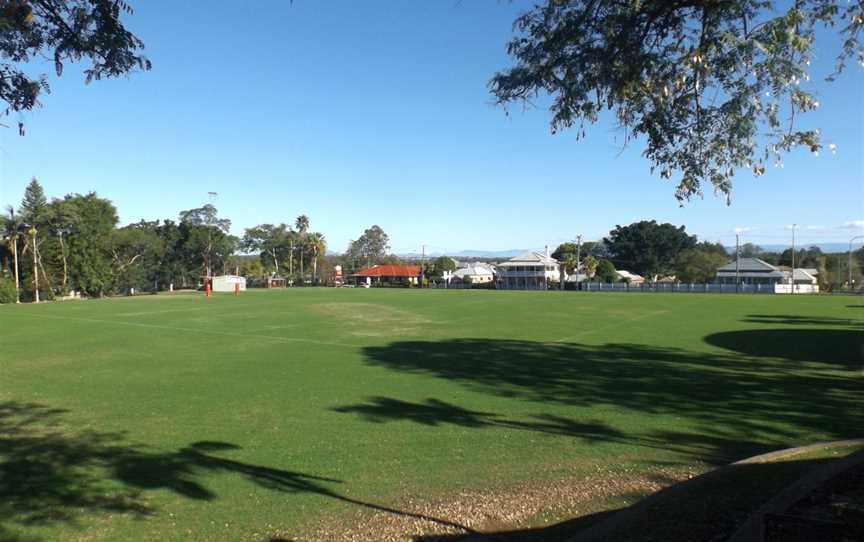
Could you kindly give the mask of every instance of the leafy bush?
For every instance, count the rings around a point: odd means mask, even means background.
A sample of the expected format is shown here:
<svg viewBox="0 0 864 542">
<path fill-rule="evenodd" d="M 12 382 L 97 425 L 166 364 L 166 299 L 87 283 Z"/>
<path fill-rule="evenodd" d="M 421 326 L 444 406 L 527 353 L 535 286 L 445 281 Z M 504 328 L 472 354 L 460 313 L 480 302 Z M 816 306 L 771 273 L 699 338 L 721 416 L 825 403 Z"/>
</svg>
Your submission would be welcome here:
<svg viewBox="0 0 864 542">
<path fill-rule="evenodd" d="M 15 303 L 16 299 L 16 293 L 14 281 L 4 277 L 0 277 L 0 304 L 4 304 Z"/>
</svg>

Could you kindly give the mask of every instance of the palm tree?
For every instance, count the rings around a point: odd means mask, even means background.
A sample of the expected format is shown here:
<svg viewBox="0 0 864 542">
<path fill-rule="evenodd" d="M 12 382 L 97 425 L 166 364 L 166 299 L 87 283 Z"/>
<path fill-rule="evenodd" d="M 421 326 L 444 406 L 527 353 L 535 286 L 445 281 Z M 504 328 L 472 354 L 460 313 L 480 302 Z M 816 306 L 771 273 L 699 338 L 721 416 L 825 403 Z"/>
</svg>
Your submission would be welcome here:
<svg viewBox="0 0 864 542">
<path fill-rule="evenodd" d="M 303 256 L 305 248 L 306 233 L 310 225 L 310 221 L 307 215 L 299 215 L 295 221 L 295 227 L 298 233 L 299 237 L 300 267 L 301 285 L 304 279 Z"/>
<path fill-rule="evenodd" d="M 326 241 L 324 235 L 317 232 L 309 234 L 307 241 L 308 245 L 313 254 L 313 280 L 316 284 L 318 280 L 317 273 L 317 262 L 319 255 L 326 253 Z"/>
<path fill-rule="evenodd" d="M 16 293 L 16 303 L 20 303 L 20 292 L 18 262 L 18 240 L 21 234 L 22 226 L 22 222 L 19 216 L 15 212 L 13 206 L 7 206 L 7 211 L 8 215 L 3 217 L 3 234 L 7 240 L 9 249 L 12 253 L 13 257 L 13 271 Z"/>
<path fill-rule="evenodd" d="M 578 276 L 577 261 L 575 256 L 571 253 L 567 253 L 564 257 L 561 267 L 561 278 L 560 289 L 563 290 L 565 289 L 565 283 L 567 274 L 571 274 L 575 271 L 577 274 L 577 279 L 576 283 L 578 288 Z"/>
<path fill-rule="evenodd" d="M 583 266 L 585 269 L 586 274 L 588 279 L 592 279 L 596 273 L 599 262 L 594 256 L 590 255 L 585 258 Z"/>
</svg>

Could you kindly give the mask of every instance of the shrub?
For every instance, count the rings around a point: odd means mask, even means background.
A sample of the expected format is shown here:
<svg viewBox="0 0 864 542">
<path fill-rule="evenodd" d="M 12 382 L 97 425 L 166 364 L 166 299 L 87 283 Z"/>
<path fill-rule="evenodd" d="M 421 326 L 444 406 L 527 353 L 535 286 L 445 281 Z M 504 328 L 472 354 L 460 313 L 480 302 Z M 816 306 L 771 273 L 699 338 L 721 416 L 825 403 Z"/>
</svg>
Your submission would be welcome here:
<svg viewBox="0 0 864 542">
<path fill-rule="evenodd" d="M 0 277 L 0 304 L 6 304 L 15 303 L 16 299 L 16 292 L 14 282 L 11 278 Z"/>
</svg>

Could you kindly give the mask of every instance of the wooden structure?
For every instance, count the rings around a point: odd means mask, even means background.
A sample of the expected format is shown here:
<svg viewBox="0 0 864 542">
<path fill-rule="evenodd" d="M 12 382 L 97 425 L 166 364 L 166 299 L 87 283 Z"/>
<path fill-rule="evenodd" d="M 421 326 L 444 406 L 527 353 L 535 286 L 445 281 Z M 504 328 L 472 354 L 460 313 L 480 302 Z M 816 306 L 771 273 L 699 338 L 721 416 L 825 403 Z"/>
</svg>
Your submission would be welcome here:
<svg viewBox="0 0 864 542">
<path fill-rule="evenodd" d="M 267 282 L 267 288 L 282 288 L 286 287 L 286 279 L 282 277 L 268 277 Z"/>
</svg>

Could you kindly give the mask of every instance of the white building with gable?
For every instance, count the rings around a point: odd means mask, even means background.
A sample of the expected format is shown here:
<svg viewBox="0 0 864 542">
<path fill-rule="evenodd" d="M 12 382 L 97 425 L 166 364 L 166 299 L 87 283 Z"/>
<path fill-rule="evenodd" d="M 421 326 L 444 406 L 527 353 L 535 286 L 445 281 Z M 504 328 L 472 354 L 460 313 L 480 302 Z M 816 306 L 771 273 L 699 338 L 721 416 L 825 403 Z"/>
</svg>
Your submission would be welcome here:
<svg viewBox="0 0 864 542">
<path fill-rule="evenodd" d="M 548 246 L 544 252 L 546 254 L 532 251 L 526 252 L 498 265 L 498 289 L 545 290 L 549 281 L 560 281 L 560 266 L 558 261 L 549 256 Z"/>
</svg>

